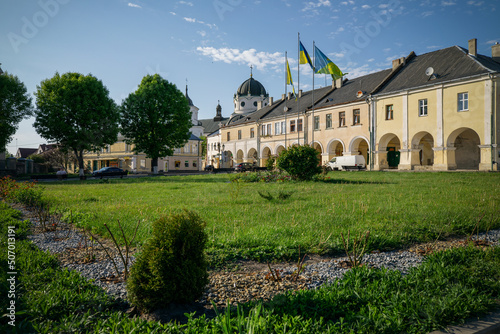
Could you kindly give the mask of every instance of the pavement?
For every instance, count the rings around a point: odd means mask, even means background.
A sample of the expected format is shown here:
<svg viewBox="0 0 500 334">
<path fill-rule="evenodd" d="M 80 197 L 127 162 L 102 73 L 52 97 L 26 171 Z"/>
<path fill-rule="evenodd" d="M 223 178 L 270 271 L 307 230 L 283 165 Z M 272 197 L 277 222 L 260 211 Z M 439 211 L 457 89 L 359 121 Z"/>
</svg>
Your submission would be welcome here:
<svg viewBox="0 0 500 334">
<path fill-rule="evenodd" d="M 495 312 L 490 313 L 486 316 L 479 319 L 475 319 L 468 321 L 463 325 L 459 326 L 450 326 L 443 330 L 435 331 L 431 332 L 430 334 L 490 334 L 500 334 L 500 309 Z"/>
</svg>

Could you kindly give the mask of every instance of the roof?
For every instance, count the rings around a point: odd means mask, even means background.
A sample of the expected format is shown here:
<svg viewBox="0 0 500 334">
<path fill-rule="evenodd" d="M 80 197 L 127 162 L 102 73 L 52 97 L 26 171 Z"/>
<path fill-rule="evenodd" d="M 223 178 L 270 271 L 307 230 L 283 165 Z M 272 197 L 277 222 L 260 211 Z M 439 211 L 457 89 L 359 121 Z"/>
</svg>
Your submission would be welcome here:
<svg viewBox="0 0 500 334">
<path fill-rule="evenodd" d="M 343 85 L 339 88 L 333 88 L 330 86 L 319 88 L 314 90 L 314 102 L 315 108 L 321 108 L 349 103 L 356 102 L 364 102 L 368 94 L 387 78 L 392 71 L 391 69 L 384 70 L 349 80 L 344 80 Z M 281 99 L 250 114 L 233 117 L 228 125 L 238 125 L 255 122 L 259 120 L 269 119 L 283 117 L 286 112 L 287 117 L 293 117 L 298 114 L 312 109 L 313 101 L 313 90 L 304 92 L 298 100 L 285 98 L 285 100 Z M 358 97 L 358 92 L 362 92 L 359 96 Z"/>
<path fill-rule="evenodd" d="M 240 96 L 244 96 L 248 95 L 253 96 L 268 96 L 268 95 L 263 85 L 258 81 L 250 77 L 250 78 L 243 82 L 239 87 L 237 91 L 236 95 Z"/>
<path fill-rule="evenodd" d="M 189 96 L 188 95 L 188 88 L 186 84 L 186 92 L 185 96 L 188 102 L 189 106 L 194 106 L 193 102 Z"/>
<path fill-rule="evenodd" d="M 189 140 L 201 141 L 203 140 L 193 134 L 191 133 L 190 132 L 190 136 Z"/>
<path fill-rule="evenodd" d="M 388 93 L 428 85 L 432 85 L 483 74 L 498 72 L 500 71 L 500 64 L 494 61 L 492 58 L 481 55 L 475 57 L 471 55 L 464 49 L 458 46 L 455 46 L 443 49 L 413 57 L 407 61 L 406 65 L 375 93 L 379 94 Z M 428 68 L 432 68 L 434 73 L 431 77 L 425 73 Z"/>
<path fill-rule="evenodd" d="M 211 133 L 218 130 L 219 128 L 219 123 L 225 124 L 224 123 L 230 118 L 224 117 L 222 117 L 221 120 L 214 120 L 214 118 L 207 119 L 203 119 L 199 120 L 199 121 L 204 129 L 204 133 Z"/>
<path fill-rule="evenodd" d="M 37 153 L 38 149 L 36 148 L 18 148 L 18 150 L 16 156 L 18 158 L 26 158 L 33 154 Z"/>
</svg>

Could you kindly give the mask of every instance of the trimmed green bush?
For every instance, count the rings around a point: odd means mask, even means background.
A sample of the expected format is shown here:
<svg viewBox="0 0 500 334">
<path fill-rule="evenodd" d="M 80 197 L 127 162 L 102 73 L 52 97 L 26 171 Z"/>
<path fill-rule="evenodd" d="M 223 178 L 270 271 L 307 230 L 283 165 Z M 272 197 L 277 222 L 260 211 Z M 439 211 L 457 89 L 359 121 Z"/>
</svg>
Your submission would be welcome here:
<svg viewBox="0 0 500 334">
<path fill-rule="evenodd" d="M 287 149 L 280 154 L 277 159 L 277 167 L 289 173 L 293 179 L 304 180 L 311 180 L 314 175 L 321 173 L 321 168 L 319 165 L 320 161 L 318 157 L 318 152 L 313 147 L 306 145 L 302 146 L 293 146 Z"/>
<path fill-rule="evenodd" d="M 153 235 L 146 243 L 131 270 L 130 277 L 127 283 L 128 297 L 130 302 L 142 310 L 151 310 L 163 307 L 171 303 L 188 303 L 194 301 L 201 296 L 208 281 L 207 263 L 204 252 L 205 247 L 208 237 L 204 230 L 206 224 L 196 213 L 185 211 L 181 213 L 162 217 L 153 223 Z"/>
</svg>

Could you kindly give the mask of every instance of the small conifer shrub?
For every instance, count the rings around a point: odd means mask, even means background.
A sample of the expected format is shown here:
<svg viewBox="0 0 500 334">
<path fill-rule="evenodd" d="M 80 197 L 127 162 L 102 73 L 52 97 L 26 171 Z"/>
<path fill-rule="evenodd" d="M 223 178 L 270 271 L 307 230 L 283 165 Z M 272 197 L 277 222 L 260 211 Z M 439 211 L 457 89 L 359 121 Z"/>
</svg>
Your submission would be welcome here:
<svg viewBox="0 0 500 334">
<path fill-rule="evenodd" d="M 204 252 L 205 246 L 208 238 L 204 229 L 206 224 L 196 213 L 185 211 L 184 212 L 163 217 L 154 222 L 152 236 L 146 243 L 132 268 L 127 284 L 128 298 L 131 303 L 143 311 L 148 311 L 164 307 L 171 303 L 188 303 L 194 301 L 201 296 L 208 282 L 207 263 Z"/>
</svg>

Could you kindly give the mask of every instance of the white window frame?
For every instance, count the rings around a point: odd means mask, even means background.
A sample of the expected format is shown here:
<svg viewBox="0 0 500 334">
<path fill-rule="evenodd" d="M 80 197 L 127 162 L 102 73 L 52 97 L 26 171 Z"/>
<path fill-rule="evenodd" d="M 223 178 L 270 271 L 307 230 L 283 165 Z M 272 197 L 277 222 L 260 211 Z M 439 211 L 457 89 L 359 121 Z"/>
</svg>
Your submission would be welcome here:
<svg viewBox="0 0 500 334">
<path fill-rule="evenodd" d="M 280 122 L 276 122 L 275 125 L 275 135 L 279 135 L 280 133 L 281 126 Z"/>
<path fill-rule="evenodd" d="M 418 99 L 419 106 L 418 104 L 419 113 L 419 117 L 427 116 L 428 114 L 428 104 L 427 99 L 420 99 L 419 101 Z"/>
<path fill-rule="evenodd" d="M 360 122 L 360 109 L 354 109 L 353 112 L 353 125 L 358 125 L 362 124 Z"/>
<path fill-rule="evenodd" d="M 457 108 L 458 112 L 464 111 L 468 111 L 469 109 L 469 103 L 468 92 L 461 92 L 463 93 L 458 93 L 457 98 Z"/>
<path fill-rule="evenodd" d="M 272 135 L 272 124 L 270 123 L 268 124 L 267 125 L 267 135 L 270 136 Z"/>
<path fill-rule="evenodd" d="M 320 128 L 320 116 L 314 116 L 314 130 L 319 130 Z"/>
<path fill-rule="evenodd" d="M 326 114 L 326 129 L 332 128 L 333 127 L 332 114 L 330 113 L 328 114 Z"/>
<path fill-rule="evenodd" d="M 281 134 L 285 134 L 286 132 L 286 123 L 285 121 L 281 121 Z"/>
</svg>

